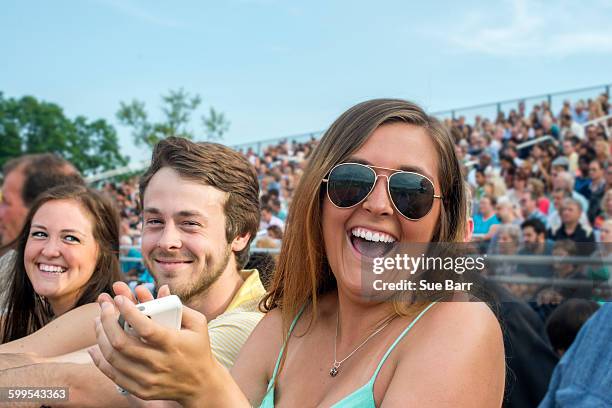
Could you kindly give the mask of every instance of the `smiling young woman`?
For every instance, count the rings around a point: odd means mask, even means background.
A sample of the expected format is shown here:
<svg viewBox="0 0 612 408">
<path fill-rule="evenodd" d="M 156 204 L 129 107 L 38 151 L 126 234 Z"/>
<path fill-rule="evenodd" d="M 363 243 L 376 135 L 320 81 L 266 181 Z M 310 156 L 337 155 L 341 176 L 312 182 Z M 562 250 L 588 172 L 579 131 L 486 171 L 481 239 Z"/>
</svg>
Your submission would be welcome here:
<svg viewBox="0 0 612 408">
<path fill-rule="evenodd" d="M 45 192 L 35 202 L 29 212 L 23 229 L 17 239 L 16 260 L 11 276 L 6 303 L 0 310 L 4 310 L 2 329 L 0 333 L 0 344 L 21 338 L 41 328 L 54 318 L 76 307 L 95 301 L 100 293 L 111 291 L 112 282 L 120 280 L 118 254 L 119 248 L 119 216 L 113 204 L 99 193 L 79 185 L 64 185 Z"/>
<path fill-rule="evenodd" d="M 356 402 L 379 405 L 384 401 L 401 401 L 406 405 L 422 406 L 427 399 L 436 407 L 452 402 L 454 406 L 491 406 L 501 404 L 504 384 L 504 359 L 500 328 L 492 312 L 482 303 L 419 303 L 410 305 L 403 302 L 373 303 L 363 295 L 363 261 L 389 251 L 388 245 L 434 242 L 463 242 L 467 223 L 464 186 L 452 139 L 444 127 L 414 104 L 398 100 L 372 100 L 351 108 L 332 125 L 313 154 L 295 194 L 277 270 L 265 307 L 282 322 L 282 348 L 265 393 L 263 406 L 291 404 L 295 397 L 319 405 Z M 488 378 L 469 375 L 474 383 L 493 385 L 481 398 L 456 392 L 467 385 L 459 377 L 467 375 L 458 364 L 462 359 L 476 361 L 485 356 L 469 355 L 477 352 L 468 345 L 458 346 L 462 341 L 482 344 L 495 353 L 477 363 L 494 375 Z M 333 363 L 337 377 L 344 371 L 343 381 L 324 379 L 310 387 L 299 381 L 299 377 L 314 378 Z M 335 176 L 338 166 L 355 168 L 351 175 Z M 449 363 L 448 372 L 442 375 L 441 360 Z M 472 336 L 455 333 L 473 327 Z M 242 379 L 242 367 L 236 364 L 235 373 Z M 432 389 L 434 377 L 443 380 Z M 317 354 L 321 361 L 309 362 Z M 452 371 L 458 377 L 448 378 Z M 474 319 L 477 315 L 483 326 Z"/>
<path fill-rule="evenodd" d="M 402 100 L 382 99 L 360 103 L 340 116 L 330 127 L 311 157 L 293 197 L 279 259 L 270 292 L 261 303 L 267 313 L 242 349 L 229 376 L 212 357 L 206 330 L 201 330 L 203 316 L 184 308 L 182 331 L 170 334 L 138 314 L 130 302 L 103 303 L 101 321 L 97 326 L 98 350 L 91 352 L 97 366 L 122 387 L 142 398 L 175 400 L 187 407 L 218 406 L 351 406 L 490 407 L 502 405 L 505 379 L 504 351 L 500 324 L 484 302 L 445 302 L 438 298 L 421 297 L 419 302 L 378 301 L 365 296 L 363 262 L 406 244 L 464 241 L 467 229 L 467 210 L 464 186 L 452 139 L 446 128 L 416 105 Z M 134 338 L 126 339 L 115 321 L 116 307 L 144 337 L 144 342 Z"/>
</svg>

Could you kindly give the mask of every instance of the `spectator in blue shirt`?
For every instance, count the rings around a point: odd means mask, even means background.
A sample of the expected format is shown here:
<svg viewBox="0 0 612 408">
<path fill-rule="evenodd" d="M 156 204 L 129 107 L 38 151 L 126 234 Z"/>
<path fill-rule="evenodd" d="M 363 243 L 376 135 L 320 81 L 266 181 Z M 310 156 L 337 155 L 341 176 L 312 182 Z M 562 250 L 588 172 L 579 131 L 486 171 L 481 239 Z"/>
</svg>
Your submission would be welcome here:
<svg viewBox="0 0 612 408">
<path fill-rule="evenodd" d="M 576 122 L 580 124 L 584 124 L 585 123 L 589 120 L 589 116 L 588 112 L 585 108 L 584 106 L 584 102 L 580 99 L 575 105 L 574 109 L 572 113 L 572 119 Z"/>
<path fill-rule="evenodd" d="M 581 329 L 569 350 L 565 353 L 555 369 L 546 395 L 540 404 L 539 408 L 611 407 L 612 403 L 612 349 L 609 342 L 612 337 L 612 303 L 605 303 L 587 322 Z"/>
<path fill-rule="evenodd" d="M 132 240 L 127 234 L 120 237 L 121 267 L 121 272 L 129 279 L 137 280 L 144 268 L 142 262 L 135 260 L 125 260 L 125 258 L 135 258 L 142 259 L 142 256 L 139 250 L 135 246 L 134 248 Z"/>
<path fill-rule="evenodd" d="M 479 206 L 479 212 L 473 217 L 474 223 L 474 234 L 484 235 L 488 234 L 490 229 L 492 225 L 501 224 L 495 212 L 494 207 L 496 203 L 494 198 L 485 196 L 480 199 Z"/>
</svg>

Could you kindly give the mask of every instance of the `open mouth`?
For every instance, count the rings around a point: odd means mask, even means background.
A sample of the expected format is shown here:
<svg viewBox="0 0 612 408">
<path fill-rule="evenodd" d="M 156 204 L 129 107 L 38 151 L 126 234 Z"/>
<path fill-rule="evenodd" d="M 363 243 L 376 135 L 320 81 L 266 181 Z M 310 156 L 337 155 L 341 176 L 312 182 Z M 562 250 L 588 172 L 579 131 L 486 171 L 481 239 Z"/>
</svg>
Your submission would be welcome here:
<svg viewBox="0 0 612 408">
<path fill-rule="evenodd" d="M 365 257 L 372 258 L 382 257 L 389 253 L 394 247 L 396 243 L 396 239 L 392 236 L 383 232 L 373 231 L 360 227 L 356 227 L 349 232 L 351 242 L 356 251 Z"/>
<path fill-rule="evenodd" d="M 66 272 L 68 268 L 62 266 L 39 263 L 40 264 L 37 264 L 39 270 L 44 273 L 47 274 L 58 275 L 62 274 Z"/>
</svg>

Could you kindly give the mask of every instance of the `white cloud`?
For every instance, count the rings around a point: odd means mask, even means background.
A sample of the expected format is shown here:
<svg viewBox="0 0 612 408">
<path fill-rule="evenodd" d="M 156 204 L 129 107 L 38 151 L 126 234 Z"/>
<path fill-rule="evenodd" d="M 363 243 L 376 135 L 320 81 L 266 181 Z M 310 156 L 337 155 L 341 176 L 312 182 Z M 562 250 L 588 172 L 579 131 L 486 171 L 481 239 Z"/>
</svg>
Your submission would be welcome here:
<svg viewBox="0 0 612 408">
<path fill-rule="evenodd" d="M 610 0 L 602 0 L 590 2 L 574 1 L 569 0 L 556 2 L 531 0 L 509 0 L 502 3 L 500 7 L 493 7 L 489 4 L 488 12 L 468 10 L 454 21 L 463 21 L 457 25 L 438 30 L 437 34 L 427 29 L 427 35 L 432 35 L 445 42 L 456 52 L 470 52 L 502 57 L 522 57 L 545 56 L 562 57 L 579 54 L 612 54 L 612 27 L 610 23 L 608 11 L 612 4 Z"/>
</svg>

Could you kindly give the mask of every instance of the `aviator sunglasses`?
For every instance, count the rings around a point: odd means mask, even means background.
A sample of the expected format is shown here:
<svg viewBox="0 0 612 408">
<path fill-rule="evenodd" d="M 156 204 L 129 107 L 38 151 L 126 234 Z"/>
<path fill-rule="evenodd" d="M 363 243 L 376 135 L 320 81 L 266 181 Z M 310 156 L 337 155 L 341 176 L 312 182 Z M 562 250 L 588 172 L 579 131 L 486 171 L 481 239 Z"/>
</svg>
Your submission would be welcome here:
<svg viewBox="0 0 612 408">
<path fill-rule="evenodd" d="M 376 184 L 378 177 L 385 177 L 387 181 L 387 190 L 394 208 L 404 217 L 410 220 L 418 220 L 426 216 L 432 208 L 434 199 L 441 199 L 442 196 L 434 194 L 434 184 L 429 178 L 418 173 L 356 163 L 342 163 L 333 167 L 329 173 L 328 177 L 322 180 L 327 184 L 327 195 L 332 204 L 339 208 L 351 208 L 363 202 L 372 192 Z M 377 174 L 376 169 L 394 172 L 390 175 Z"/>
</svg>

